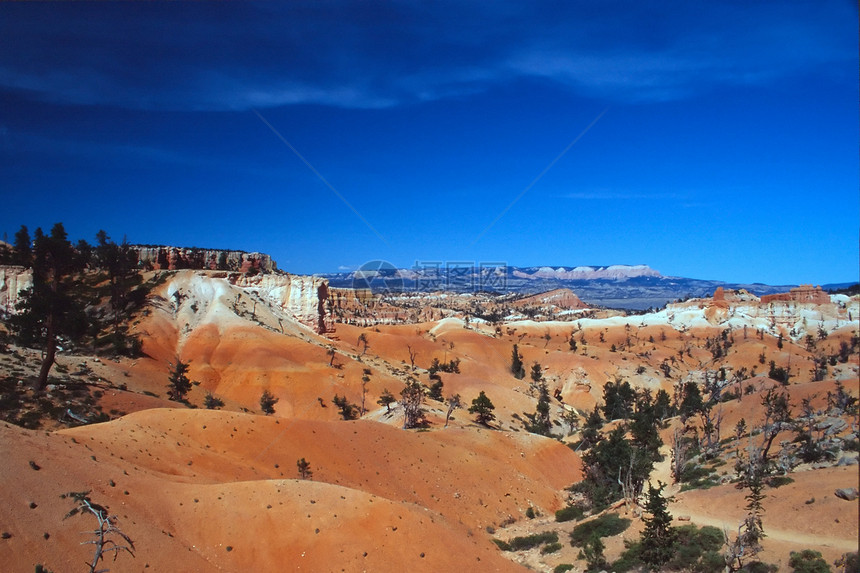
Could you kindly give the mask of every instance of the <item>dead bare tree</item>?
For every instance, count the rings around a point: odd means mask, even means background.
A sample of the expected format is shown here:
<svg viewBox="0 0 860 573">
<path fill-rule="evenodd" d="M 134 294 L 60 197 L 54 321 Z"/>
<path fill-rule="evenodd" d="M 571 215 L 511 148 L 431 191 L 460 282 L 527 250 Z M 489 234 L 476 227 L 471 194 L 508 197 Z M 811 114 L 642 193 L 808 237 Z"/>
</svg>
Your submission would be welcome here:
<svg viewBox="0 0 860 573">
<path fill-rule="evenodd" d="M 407 345 L 407 348 L 409 356 L 410 363 L 412 371 L 416 370 L 415 369 L 415 359 L 417 356 L 417 354 L 410 345 Z"/>
<path fill-rule="evenodd" d="M 362 354 L 362 357 L 366 353 L 369 346 L 369 344 L 368 339 L 366 333 L 361 333 L 358 338 L 358 343 L 363 345 Z"/>
<path fill-rule="evenodd" d="M 70 497 L 75 502 L 76 506 L 65 515 L 64 520 L 77 514 L 84 515 L 88 513 L 93 515 L 97 519 L 98 527 L 94 531 L 84 533 L 95 537 L 91 540 L 80 543 L 95 545 L 92 561 L 88 564 L 90 573 L 101 573 L 109 571 L 108 569 L 96 569 L 99 562 L 104 560 L 106 554 L 112 552 L 115 561 L 120 552 L 126 551 L 134 558 L 134 542 L 117 526 L 117 515 L 109 515 L 106 507 L 92 501 L 89 497 L 90 490 L 83 492 L 70 492 L 60 497 Z M 126 543 L 120 544 L 113 537 L 118 537 Z"/>
<path fill-rule="evenodd" d="M 679 428 L 675 428 L 673 436 L 673 441 L 671 465 L 671 470 L 674 483 L 680 483 L 687 461 L 687 454 L 689 447 L 688 443 L 685 439 L 684 434 Z"/>
<path fill-rule="evenodd" d="M 452 414 L 455 409 L 461 408 L 461 399 L 459 394 L 455 394 L 447 399 L 448 405 L 448 409 L 446 413 L 445 426 L 443 427 L 447 427 Z"/>
<path fill-rule="evenodd" d="M 636 450 L 634 449 L 631 454 L 629 461 L 629 465 L 625 472 L 620 466 L 618 472 L 617 482 L 621 488 L 623 498 L 626 510 L 631 511 L 634 515 L 639 516 L 641 512 L 639 504 L 639 497 L 643 486 L 635 480 Z"/>
<path fill-rule="evenodd" d="M 704 442 L 705 440 L 704 449 L 707 457 L 711 458 L 717 455 L 719 449 L 721 426 L 723 415 L 721 406 L 714 415 L 712 407 L 705 407 L 700 413 Z"/>
<path fill-rule="evenodd" d="M 415 428 L 424 422 L 424 413 L 422 407 L 424 400 L 424 389 L 420 383 L 412 377 L 407 382 L 406 386 L 401 392 L 401 399 L 400 404 L 403 409 L 404 415 L 404 422 L 403 429 Z"/>
<path fill-rule="evenodd" d="M 366 398 L 368 391 L 368 384 L 370 381 L 370 377 L 371 371 L 368 367 L 363 370 L 363 375 L 361 380 L 362 384 L 362 390 L 360 411 L 362 416 L 368 411 L 365 406 L 366 402 Z"/>
<path fill-rule="evenodd" d="M 747 516 L 739 525 L 737 535 L 733 541 L 729 538 L 728 531 L 723 531 L 727 547 L 725 555 L 726 571 L 733 572 L 743 569 L 746 561 L 753 560 L 762 549 L 761 541 L 765 536 L 763 525 L 763 516 L 764 510 L 762 502 L 766 497 L 763 492 L 766 478 L 769 472 L 769 465 L 766 459 L 754 445 L 751 438 L 746 460 L 739 457 L 735 467 L 740 483 L 748 492 L 745 496 Z"/>
<path fill-rule="evenodd" d="M 762 428 L 762 432 L 764 439 L 761 450 L 760 458 L 761 464 L 766 464 L 768 460 L 768 454 L 774 440 L 784 426 L 789 426 L 792 420 L 791 415 L 791 410 L 790 397 L 787 391 L 779 392 L 769 389 L 762 398 L 762 405 L 765 406 L 765 419 Z"/>
</svg>

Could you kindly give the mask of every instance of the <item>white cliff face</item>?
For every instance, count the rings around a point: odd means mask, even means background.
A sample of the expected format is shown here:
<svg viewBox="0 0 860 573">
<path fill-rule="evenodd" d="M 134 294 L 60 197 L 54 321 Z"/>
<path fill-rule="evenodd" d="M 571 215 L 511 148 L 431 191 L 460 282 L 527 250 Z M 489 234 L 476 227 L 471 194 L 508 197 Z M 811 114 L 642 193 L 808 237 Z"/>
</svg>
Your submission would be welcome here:
<svg viewBox="0 0 860 573">
<path fill-rule="evenodd" d="M 232 284 L 239 287 L 254 291 L 271 302 L 294 315 L 298 321 L 321 333 L 332 330 L 332 324 L 327 309 L 326 302 L 328 298 L 328 280 L 320 277 L 304 276 L 285 274 L 249 275 L 230 274 L 227 279 Z"/>
<path fill-rule="evenodd" d="M 0 267 L 0 314 L 4 313 L 11 314 L 15 312 L 15 305 L 20 301 L 20 293 L 33 285 L 32 270 L 19 266 L 8 266 L 4 265 Z"/>
</svg>

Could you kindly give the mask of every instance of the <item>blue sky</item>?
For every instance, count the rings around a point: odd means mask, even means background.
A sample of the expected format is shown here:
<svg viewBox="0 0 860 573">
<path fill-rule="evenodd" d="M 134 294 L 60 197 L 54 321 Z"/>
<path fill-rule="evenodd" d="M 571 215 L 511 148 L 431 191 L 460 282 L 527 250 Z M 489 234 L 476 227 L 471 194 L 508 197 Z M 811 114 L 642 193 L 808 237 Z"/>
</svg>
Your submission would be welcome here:
<svg viewBox="0 0 860 573">
<path fill-rule="evenodd" d="M 270 253 L 284 270 L 300 273 L 336 271 L 379 258 L 407 268 L 421 261 L 502 262 L 517 266 L 647 264 L 667 275 L 773 284 L 842 282 L 858 280 L 860 193 L 858 153 L 858 17 L 856 3 L 846 1 L 486 2 L 462 0 L 454 2 L 233 2 L 1 3 L 0 21 L 0 235 L 63 221 L 71 237 L 92 240 L 99 229 L 132 242 L 254 250 Z"/>
</svg>

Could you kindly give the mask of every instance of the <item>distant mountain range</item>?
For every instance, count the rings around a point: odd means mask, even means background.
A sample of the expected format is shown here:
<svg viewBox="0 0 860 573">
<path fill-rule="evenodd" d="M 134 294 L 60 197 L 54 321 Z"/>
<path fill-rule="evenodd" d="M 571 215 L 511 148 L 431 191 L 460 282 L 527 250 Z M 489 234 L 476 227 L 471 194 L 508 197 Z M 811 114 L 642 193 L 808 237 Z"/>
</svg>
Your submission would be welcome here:
<svg viewBox="0 0 860 573">
<path fill-rule="evenodd" d="M 636 310 L 659 307 L 679 299 L 709 296 L 719 287 L 726 289 L 744 289 L 758 296 L 788 291 L 796 285 L 769 285 L 758 283 L 748 284 L 665 276 L 645 265 L 515 267 L 511 266 L 442 264 L 409 269 L 398 269 L 385 262 L 367 263 L 355 271 L 317 275 L 328 279 L 331 287 L 369 288 L 375 292 L 426 292 L 445 291 L 462 293 L 467 292 L 484 292 L 530 294 L 568 287 L 589 305 Z M 848 286 L 851 282 L 821 286 L 826 289 Z"/>
</svg>

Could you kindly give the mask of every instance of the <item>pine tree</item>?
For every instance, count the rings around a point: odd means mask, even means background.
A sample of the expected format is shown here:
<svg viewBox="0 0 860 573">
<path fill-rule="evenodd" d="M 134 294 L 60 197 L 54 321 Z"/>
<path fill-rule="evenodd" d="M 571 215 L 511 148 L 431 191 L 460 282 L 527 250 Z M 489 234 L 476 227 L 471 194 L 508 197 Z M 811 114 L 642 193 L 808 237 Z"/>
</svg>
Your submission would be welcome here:
<svg viewBox="0 0 860 573">
<path fill-rule="evenodd" d="M 600 415 L 597 407 L 586 417 L 586 421 L 581 433 L 581 443 L 583 449 L 587 449 L 596 445 L 602 437 L 600 431 L 603 425 L 603 421 Z"/>
<path fill-rule="evenodd" d="M 568 427 L 568 435 L 572 434 L 578 426 L 579 421 L 579 417 L 574 409 L 570 408 L 571 409 L 566 410 L 562 418 L 564 422 Z"/>
<path fill-rule="evenodd" d="M 519 379 L 523 379 L 525 376 L 525 372 L 521 357 L 518 351 L 518 347 L 514 343 L 512 353 L 511 372 L 515 378 Z"/>
<path fill-rule="evenodd" d="M 171 400 L 178 401 L 183 401 L 188 391 L 190 391 L 192 384 L 187 375 L 190 363 L 177 360 L 170 373 L 169 378 L 169 389 L 168 393 Z"/>
<path fill-rule="evenodd" d="M 679 413 L 683 421 L 696 414 L 702 411 L 704 404 L 701 393 L 697 384 L 693 382 L 686 382 L 683 387 L 682 392 L 683 397 L 679 409 Z"/>
<path fill-rule="evenodd" d="M 126 309 L 129 301 L 128 296 L 134 280 L 137 276 L 137 254 L 125 240 L 119 245 L 112 241 L 104 230 L 100 230 L 96 235 L 97 243 L 94 254 L 97 266 L 108 273 L 108 278 L 110 283 L 111 307 L 114 312 L 114 329 L 118 328 L 122 312 Z"/>
<path fill-rule="evenodd" d="M 385 406 L 387 411 L 390 412 L 390 406 L 393 402 L 397 402 L 394 396 L 387 388 L 385 388 L 377 401 L 378 405 Z"/>
<path fill-rule="evenodd" d="M 340 409 L 340 414 L 343 420 L 352 420 L 356 418 L 358 408 L 353 404 L 348 401 L 346 396 L 340 397 L 336 393 L 332 400 L 335 405 Z"/>
<path fill-rule="evenodd" d="M 299 474 L 300 478 L 304 480 L 308 480 L 312 478 L 313 473 L 311 469 L 311 464 L 303 458 L 297 460 L 297 467 Z"/>
<path fill-rule="evenodd" d="M 544 380 L 539 379 L 538 384 L 538 399 L 535 414 L 526 414 L 530 421 L 525 424 L 527 431 L 541 435 L 548 436 L 552 427 L 550 416 L 550 399 L 547 385 Z M 538 368 L 540 366 L 535 364 Z"/>
<path fill-rule="evenodd" d="M 21 344 L 39 344 L 43 346 L 43 357 L 39 375 L 34 384 L 34 389 L 40 391 L 45 388 L 50 370 L 54 362 L 58 337 L 65 336 L 76 341 L 86 332 L 87 320 L 81 305 L 74 296 L 74 282 L 71 277 L 78 271 L 78 258 L 61 223 L 56 223 L 47 237 L 40 229 L 36 229 L 32 261 L 33 275 L 33 286 L 25 291 L 17 307 L 18 314 L 12 317 L 10 324 Z"/>
<path fill-rule="evenodd" d="M 673 410 L 671 404 L 671 399 L 668 393 L 664 389 L 660 389 L 655 396 L 654 407 L 654 415 L 661 421 L 673 415 Z"/>
<path fill-rule="evenodd" d="M 542 369 L 541 365 L 537 362 L 535 362 L 532 367 L 531 374 L 531 378 L 534 384 L 537 385 L 542 381 L 543 377 Z"/>
<path fill-rule="evenodd" d="M 599 571 L 608 567 L 604 552 L 605 546 L 600 537 L 595 533 L 584 544 L 581 557 L 586 560 L 587 568 L 586 570 L 590 572 L 595 571 Z"/>
<path fill-rule="evenodd" d="M 672 559 L 676 551 L 678 534 L 676 530 L 671 527 L 672 518 L 667 509 L 668 501 L 661 495 L 665 485 L 660 481 L 655 488 L 649 481 L 645 510 L 650 516 L 642 517 L 645 524 L 641 539 L 641 558 L 651 571 L 659 571 L 662 566 Z"/>
<path fill-rule="evenodd" d="M 267 415 L 273 414 L 275 411 L 274 406 L 279 400 L 267 390 L 264 390 L 261 396 L 260 401 L 261 410 Z"/>
<path fill-rule="evenodd" d="M 492 411 L 496 408 L 491 401 L 486 395 L 484 391 L 480 391 L 479 396 L 472 400 L 472 405 L 468 410 L 469 413 L 476 414 L 476 421 L 482 424 L 487 425 L 496 418 Z"/>
<path fill-rule="evenodd" d="M 13 247 L 12 260 L 13 264 L 29 268 L 32 264 L 33 260 L 31 239 L 27 227 L 23 225 L 15 235 L 15 242 Z"/>
<path fill-rule="evenodd" d="M 637 402 L 637 408 L 633 415 L 630 425 L 630 429 L 632 441 L 636 446 L 649 453 L 654 461 L 660 460 L 659 449 L 663 444 L 658 431 L 658 420 L 655 411 L 655 407 L 644 398 L 640 398 Z"/>
</svg>

